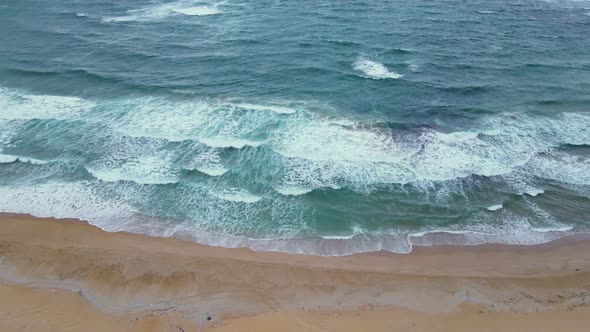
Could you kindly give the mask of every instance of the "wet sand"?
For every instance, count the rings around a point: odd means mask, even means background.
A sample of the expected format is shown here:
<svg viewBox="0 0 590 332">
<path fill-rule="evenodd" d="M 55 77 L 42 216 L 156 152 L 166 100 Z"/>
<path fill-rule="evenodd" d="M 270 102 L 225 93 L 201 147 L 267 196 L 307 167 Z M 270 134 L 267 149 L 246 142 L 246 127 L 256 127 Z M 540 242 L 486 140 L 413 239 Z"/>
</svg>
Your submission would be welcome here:
<svg viewBox="0 0 590 332">
<path fill-rule="evenodd" d="M 340 257 L 321 257 L 208 247 L 176 239 L 162 239 L 124 233 L 108 233 L 80 221 L 45 219 L 16 215 L 0 215 L 0 331 L 344 331 L 587 331 L 590 323 L 590 241 L 580 237 L 537 246 L 502 246 L 498 245 L 416 248 L 411 254 L 371 253 Z"/>
</svg>

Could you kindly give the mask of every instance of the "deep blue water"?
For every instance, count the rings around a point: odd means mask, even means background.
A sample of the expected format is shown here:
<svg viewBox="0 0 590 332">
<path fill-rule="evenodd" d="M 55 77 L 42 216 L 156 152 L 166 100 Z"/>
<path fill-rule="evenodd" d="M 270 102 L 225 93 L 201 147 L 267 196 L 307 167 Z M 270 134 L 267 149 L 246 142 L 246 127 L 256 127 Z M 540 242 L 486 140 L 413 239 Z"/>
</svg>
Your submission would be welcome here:
<svg viewBox="0 0 590 332">
<path fill-rule="evenodd" d="M 85 219 L 109 231 L 123 230 L 161 236 L 179 236 L 210 244 L 332 255 L 383 249 L 407 253 L 413 244 L 453 243 L 474 244 L 488 242 L 534 244 L 590 228 L 590 1 L 553 0 L 485 1 L 334 1 L 285 0 L 165 1 L 0 0 L 0 211 Z"/>
</svg>

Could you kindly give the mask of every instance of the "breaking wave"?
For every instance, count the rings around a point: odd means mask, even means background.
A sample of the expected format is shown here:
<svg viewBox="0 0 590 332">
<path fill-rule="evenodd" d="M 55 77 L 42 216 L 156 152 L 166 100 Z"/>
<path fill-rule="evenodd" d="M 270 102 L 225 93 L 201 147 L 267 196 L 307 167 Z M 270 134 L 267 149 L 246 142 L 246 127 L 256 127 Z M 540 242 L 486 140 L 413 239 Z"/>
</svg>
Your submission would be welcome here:
<svg viewBox="0 0 590 332">
<path fill-rule="evenodd" d="M 0 183 L 0 211 L 87 220 L 107 230 L 123 230 L 161 236 L 181 236 L 209 244 L 330 255 L 379 250 L 409 252 L 413 245 L 504 243 L 527 244 L 541 243 L 587 229 L 571 220 L 555 217 L 538 200 L 555 199 L 555 191 L 590 198 L 590 162 L 585 147 L 590 145 L 590 116 L 583 113 L 563 113 L 547 116 L 519 113 L 502 113 L 482 117 L 476 126 L 450 130 L 442 126 L 397 126 L 381 122 L 364 123 L 287 103 L 235 102 L 191 98 L 137 97 L 94 102 L 72 96 L 41 96 L 17 90 L 0 89 L 0 171 L 5 182 Z M 402 220 L 385 228 L 355 227 L 364 218 L 379 220 L 385 216 Z M 426 218 L 438 219 L 441 212 L 446 223 L 425 223 L 406 228 L 404 218 L 424 218 L 424 210 L 432 211 Z M 323 232 L 317 224 L 328 218 L 343 224 L 334 234 Z M 19 171 L 23 181 L 11 182 L 9 174 Z M 325 210 L 324 199 L 331 199 L 335 207 Z M 359 210 L 371 217 L 355 215 Z M 569 205 L 576 202 L 564 196 Z M 448 222 L 454 218 L 464 222 Z"/>
<path fill-rule="evenodd" d="M 381 63 L 370 60 L 364 57 L 360 57 L 354 62 L 353 66 L 354 70 L 362 72 L 366 77 L 376 79 L 397 79 L 403 77 L 403 75 L 397 73 L 389 70 L 388 68 Z"/>
</svg>

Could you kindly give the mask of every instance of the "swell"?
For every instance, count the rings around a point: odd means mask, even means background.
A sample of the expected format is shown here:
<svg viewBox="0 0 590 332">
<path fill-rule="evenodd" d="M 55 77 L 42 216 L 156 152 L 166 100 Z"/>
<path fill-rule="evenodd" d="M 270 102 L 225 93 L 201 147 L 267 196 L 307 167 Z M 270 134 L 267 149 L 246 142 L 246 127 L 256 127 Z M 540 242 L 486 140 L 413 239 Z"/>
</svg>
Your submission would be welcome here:
<svg viewBox="0 0 590 332">
<path fill-rule="evenodd" d="M 84 69 L 73 69 L 54 71 L 19 68 L 1 69 L 8 75 L 13 75 L 22 78 L 34 79 L 36 81 L 28 82 L 28 88 L 42 82 L 43 89 L 46 90 L 48 83 L 56 81 L 65 82 L 64 86 L 71 85 L 76 86 L 77 82 L 84 85 L 93 84 L 93 90 L 88 92 L 90 94 L 96 94 L 99 92 L 112 92 L 114 86 L 122 87 L 140 93 L 167 93 L 171 87 L 154 84 L 148 84 L 145 82 L 134 82 L 126 77 L 114 75 L 106 73 L 100 73 Z M 185 86 L 175 86 L 174 88 L 182 89 Z"/>
</svg>

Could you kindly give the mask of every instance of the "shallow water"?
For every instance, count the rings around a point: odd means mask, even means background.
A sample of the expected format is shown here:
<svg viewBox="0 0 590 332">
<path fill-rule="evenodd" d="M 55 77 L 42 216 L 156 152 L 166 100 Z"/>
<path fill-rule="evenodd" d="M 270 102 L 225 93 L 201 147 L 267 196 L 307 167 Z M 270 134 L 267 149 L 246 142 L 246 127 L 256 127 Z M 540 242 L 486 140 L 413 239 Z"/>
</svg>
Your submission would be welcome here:
<svg viewBox="0 0 590 332">
<path fill-rule="evenodd" d="M 162 236 L 180 236 L 211 244 L 332 255 L 383 249 L 407 253 L 413 244 L 494 242 L 528 244 L 545 242 L 570 233 L 588 231 L 590 205 L 590 3 L 586 1 L 342 1 L 79 1 L 7 0 L 0 5 L 0 157 L 0 211 L 85 219 L 107 230 L 124 230 Z"/>
</svg>

